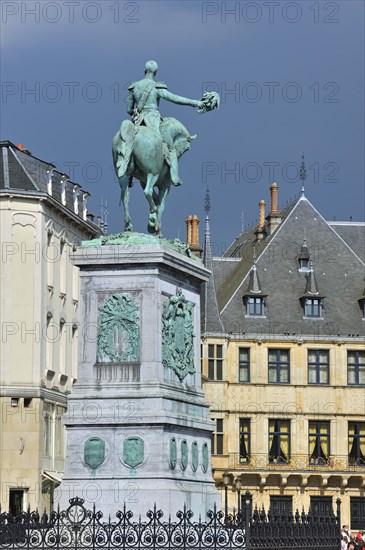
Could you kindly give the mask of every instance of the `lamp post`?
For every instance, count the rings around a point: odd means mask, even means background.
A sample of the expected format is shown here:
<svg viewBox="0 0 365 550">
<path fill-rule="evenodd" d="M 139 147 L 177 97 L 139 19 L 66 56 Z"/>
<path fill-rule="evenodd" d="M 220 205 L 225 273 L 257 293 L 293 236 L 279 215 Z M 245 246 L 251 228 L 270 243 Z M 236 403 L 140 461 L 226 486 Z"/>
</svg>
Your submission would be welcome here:
<svg viewBox="0 0 365 550">
<path fill-rule="evenodd" d="M 240 495 L 240 491 L 242 486 L 242 482 L 240 477 L 236 478 L 235 484 L 237 492 L 238 500 L 238 508 L 237 506 L 238 512 L 238 517 L 240 514 L 241 505 L 240 500 L 241 496 Z"/>
<path fill-rule="evenodd" d="M 230 476 L 229 472 L 225 471 L 223 474 L 223 482 L 225 493 L 225 523 L 227 523 L 228 511 L 228 486 L 230 482 Z"/>
<path fill-rule="evenodd" d="M 244 496 L 245 508 L 245 530 L 246 546 L 246 550 L 250 550 L 250 522 L 251 508 L 252 496 L 250 492 L 246 491 Z"/>
</svg>

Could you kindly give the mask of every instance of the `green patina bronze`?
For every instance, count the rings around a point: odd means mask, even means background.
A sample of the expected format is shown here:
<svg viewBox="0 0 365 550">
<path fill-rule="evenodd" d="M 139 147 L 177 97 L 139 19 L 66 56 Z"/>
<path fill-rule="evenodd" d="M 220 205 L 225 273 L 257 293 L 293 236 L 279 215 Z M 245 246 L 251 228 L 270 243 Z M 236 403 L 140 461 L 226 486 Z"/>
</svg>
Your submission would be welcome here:
<svg viewBox="0 0 365 550">
<path fill-rule="evenodd" d="M 171 469 L 175 469 L 177 462 L 177 445 L 176 440 L 175 438 L 171 438 L 169 442 L 169 461 L 170 467 Z"/>
<path fill-rule="evenodd" d="M 179 288 L 176 295 L 170 297 L 163 305 L 162 322 L 162 357 L 164 365 L 172 369 L 181 381 L 189 374 L 195 374 L 194 362 L 193 341 L 194 337 L 193 330 L 193 310 L 194 304 L 186 300 Z"/>
<path fill-rule="evenodd" d="M 114 294 L 106 300 L 99 312 L 98 332 L 97 341 L 97 360 L 104 363 L 115 362 L 135 362 L 139 360 L 140 342 L 140 334 L 138 308 L 133 299 L 127 294 Z"/>
<path fill-rule="evenodd" d="M 181 443 L 181 466 L 182 470 L 185 470 L 187 466 L 188 462 L 188 445 L 186 440 L 182 440 Z"/>
<path fill-rule="evenodd" d="M 191 449 L 192 457 L 192 469 L 195 473 L 196 469 L 197 471 L 199 460 L 198 446 L 197 442 L 193 442 L 192 445 Z"/>
<path fill-rule="evenodd" d="M 87 440 L 84 445 L 84 461 L 90 468 L 95 469 L 103 463 L 105 459 L 105 441 L 98 437 L 92 437 Z"/>
<path fill-rule="evenodd" d="M 123 202 L 125 231 L 132 231 L 131 217 L 129 211 L 129 190 L 135 177 L 140 182 L 149 205 L 148 232 L 159 235 L 161 231 L 161 219 L 165 206 L 166 199 L 172 185 L 177 186 L 182 185 L 178 173 L 178 160 L 190 147 L 190 142 L 197 136 L 191 136 L 187 129 L 177 120 L 173 118 L 162 119 L 159 110 L 159 104 L 161 99 L 177 104 L 195 107 L 200 114 L 210 111 L 219 106 L 219 95 L 215 92 L 205 92 L 201 100 L 189 99 L 169 92 L 165 83 L 154 81 L 158 67 L 156 61 L 151 60 L 146 62 L 144 78 L 131 84 L 128 89 L 129 93 L 127 107 L 127 111 L 131 118 L 122 122 L 120 129 L 113 139 L 112 150 L 114 166 L 121 190 L 121 201 Z"/>
<path fill-rule="evenodd" d="M 209 453 L 208 444 L 206 443 L 204 443 L 202 447 L 202 468 L 204 473 L 207 472 L 209 464 Z"/>
<path fill-rule="evenodd" d="M 82 247 L 95 247 L 111 245 L 116 246 L 121 246 L 121 253 L 132 254 L 137 253 L 139 249 L 138 247 L 142 245 L 155 245 L 162 246 L 188 256 L 201 263 L 203 261 L 196 256 L 191 254 L 190 246 L 178 239 L 166 239 L 162 237 L 156 236 L 135 232 L 125 232 L 117 234 L 101 236 L 91 240 L 82 241 Z"/>
<path fill-rule="evenodd" d="M 123 445 L 123 461 L 128 467 L 135 468 L 143 462 L 144 456 L 144 440 L 138 436 L 130 436 L 124 440 Z"/>
</svg>

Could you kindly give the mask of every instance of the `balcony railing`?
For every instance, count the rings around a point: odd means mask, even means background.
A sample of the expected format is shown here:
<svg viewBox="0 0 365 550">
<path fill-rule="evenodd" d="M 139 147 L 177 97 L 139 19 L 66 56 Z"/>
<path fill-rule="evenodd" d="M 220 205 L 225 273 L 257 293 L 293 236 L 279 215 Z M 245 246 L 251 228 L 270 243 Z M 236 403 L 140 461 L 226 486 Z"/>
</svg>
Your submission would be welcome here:
<svg viewBox="0 0 365 550">
<path fill-rule="evenodd" d="M 213 467 L 218 467 L 233 469 L 239 469 L 243 471 L 273 471 L 300 471 L 307 472 L 316 471 L 320 472 L 324 470 L 334 472 L 357 472 L 363 476 L 365 469 L 365 463 L 360 460 L 353 460 L 347 455 L 331 455 L 325 458 L 321 457 L 317 458 L 304 454 L 293 454 L 285 462 L 281 459 L 271 459 L 268 454 L 253 454 L 248 457 L 240 457 L 239 453 L 230 453 L 227 455 L 213 455 Z"/>
</svg>

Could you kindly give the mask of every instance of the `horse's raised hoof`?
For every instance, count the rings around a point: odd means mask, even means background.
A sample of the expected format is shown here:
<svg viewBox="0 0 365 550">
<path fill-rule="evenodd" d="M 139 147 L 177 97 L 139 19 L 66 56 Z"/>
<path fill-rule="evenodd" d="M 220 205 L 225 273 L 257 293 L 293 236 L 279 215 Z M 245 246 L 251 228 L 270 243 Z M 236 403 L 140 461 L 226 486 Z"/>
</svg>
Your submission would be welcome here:
<svg viewBox="0 0 365 550">
<path fill-rule="evenodd" d="M 132 232 L 133 230 L 133 226 L 131 224 L 127 224 L 126 226 L 125 224 L 125 228 L 124 231 L 127 232 Z"/>
</svg>

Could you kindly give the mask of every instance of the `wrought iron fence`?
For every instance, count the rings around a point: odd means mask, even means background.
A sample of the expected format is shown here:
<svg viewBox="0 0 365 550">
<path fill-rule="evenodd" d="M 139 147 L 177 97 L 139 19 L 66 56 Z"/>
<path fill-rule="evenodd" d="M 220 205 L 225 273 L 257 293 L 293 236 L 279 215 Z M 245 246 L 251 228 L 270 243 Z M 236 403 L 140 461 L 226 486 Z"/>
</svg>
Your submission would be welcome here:
<svg viewBox="0 0 365 550">
<path fill-rule="evenodd" d="M 185 509 L 176 514 L 176 521 L 164 521 L 163 513 L 155 507 L 146 514 L 146 519 L 135 520 L 132 512 L 124 508 L 116 513 L 115 518 L 105 521 L 100 511 L 85 509 L 83 499 L 75 498 L 70 500 L 70 505 L 67 510 L 54 512 L 49 516 L 45 514 L 41 517 L 37 512 L 16 514 L 0 513 L 0 549 L 18 550 L 22 549 L 53 550 L 115 549 L 132 550 L 233 550 L 244 549 L 271 550 L 275 548 L 286 550 L 335 550 L 340 549 L 340 527 L 339 523 L 340 503 L 337 503 L 337 513 L 323 519 L 312 513 L 276 515 L 255 509 L 252 515 L 250 502 L 238 515 L 225 515 L 220 511 L 215 510 L 208 512 L 206 521 L 193 521 L 193 513 Z"/>
</svg>

